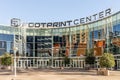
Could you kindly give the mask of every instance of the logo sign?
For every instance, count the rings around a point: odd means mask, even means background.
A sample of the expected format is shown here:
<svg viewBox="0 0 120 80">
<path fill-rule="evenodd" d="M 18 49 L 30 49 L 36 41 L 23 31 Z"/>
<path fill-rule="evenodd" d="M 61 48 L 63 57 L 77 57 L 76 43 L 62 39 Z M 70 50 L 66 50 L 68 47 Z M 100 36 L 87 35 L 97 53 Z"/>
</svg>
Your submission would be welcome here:
<svg viewBox="0 0 120 80">
<path fill-rule="evenodd" d="M 101 19 L 102 19 L 107 16 L 111 15 L 112 10 L 110 8 L 108 9 L 107 9 L 98 13 L 94 14 L 90 16 L 77 19 L 65 21 L 57 22 L 47 22 L 49 23 L 43 22 L 42 23 L 36 22 L 30 22 L 28 23 L 28 27 L 34 27 L 38 28 L 49 27 L 60 27 L 73 26 L 87 23 Z M 21 22 L 20 24 L 20 19 L 14 18 L 12 19 L 11 20 L 11 26 L 17 27 L 20 26 Z"/>
<path fill-rule="evenodd" d="M 11 26 L 17 27 L 20 26 L 21 22 L 20 24 L 20 19 L 14 18 L 12 19 L 11 20 Z"/>
<path fill-rule="evenodd" d="M 36 23 L 32 22 L 28 23 L 28 27 L 36 27 L 37 28 L 42 27 L 40 28 L 45 27 L 62 27 L 71 26 L 83 24 L 87 23 L 98 20 L 99 19 L 101 19 L 105 17 L 110 15 L 112 11 L 111 11 L 110 7 L 109 9 L 107 9 L 98 13 L 92 15 L 87 17 L 85 17 L 78 19 L 71 20 L 59 22 L 51 22 L 45 23 L 47 22 L 41 23 Z"/>
</svg>

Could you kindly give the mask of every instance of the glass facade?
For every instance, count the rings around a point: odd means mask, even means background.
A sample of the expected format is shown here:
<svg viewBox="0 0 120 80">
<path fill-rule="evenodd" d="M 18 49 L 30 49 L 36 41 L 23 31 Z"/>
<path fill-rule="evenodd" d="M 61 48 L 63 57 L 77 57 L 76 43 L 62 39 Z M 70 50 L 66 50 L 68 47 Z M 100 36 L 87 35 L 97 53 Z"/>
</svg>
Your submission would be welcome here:
<svg viewBox="0 0 120 80">
<path fill-rule="evenodd" d="M 119 45 L 115 44 L 113 44 L 114 37 L 115 37 L 119 38 L 120 32 L 120 12 L 118 12 L 116 13 L 103 19 L 89 23 L 76 26 L 67 27 L 51 28 L 32 28 L 18 27 L 4 26 L 0 26 L 0 55 L 1 55 L 5 52 L 13 53 L 13 46 L 14 46 L 18 47 L 19 53 L 20 54 L 24 56 L 35 57 L 51 57 L 51 56 L 55 57 L 70 56 L 68 57 L 82 56 L 86 55 L 86 50 L 94 49 L 93 50 L 94 55 L 98 56 L 102 55 L 102 53 L 106 52 L 110 52 L 114 54 L 120 54 L 120 50 Z"/>
<path fill-rule="evenodd" d="M 11 53 L 12 52 L 13 40 L 13 35 L 5 34 L 0 34 L 0 54 L 1 56 L 4 52 L 8 52 Z"/>
</svg>

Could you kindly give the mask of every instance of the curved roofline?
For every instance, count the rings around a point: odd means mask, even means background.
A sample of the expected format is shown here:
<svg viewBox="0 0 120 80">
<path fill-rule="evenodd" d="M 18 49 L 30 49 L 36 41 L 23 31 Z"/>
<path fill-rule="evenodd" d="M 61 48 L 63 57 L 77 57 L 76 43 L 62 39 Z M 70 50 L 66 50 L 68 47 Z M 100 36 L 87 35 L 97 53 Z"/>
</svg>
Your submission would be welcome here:
<svg viewBox="0 0 120 80">
<path fill-rule="evenodd" d="M 101 19 L 98 19 L 98 20 L 86 23 L 74 26 L 66 26 L 69 27 L 75 27 L 85 25 L 91 24 L 96 22 L 101 21 L 105 19 L 109 18 L 120 13 L 120 11 L 119 11 L 115 13 L 110 15 L 110 16 L 105 17 Z M 61 26 L 60 28 L 62 28 Z M 65 27 L 64 26 L 64 28 L 65 28 Z"/>
</svg>

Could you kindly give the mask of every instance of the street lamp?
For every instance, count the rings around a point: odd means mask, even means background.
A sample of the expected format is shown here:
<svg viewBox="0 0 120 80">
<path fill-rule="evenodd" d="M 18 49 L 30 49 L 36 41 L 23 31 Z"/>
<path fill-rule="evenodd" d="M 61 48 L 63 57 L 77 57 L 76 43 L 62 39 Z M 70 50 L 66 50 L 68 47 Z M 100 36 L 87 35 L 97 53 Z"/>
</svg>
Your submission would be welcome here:
<svg viewBox="0 0 120 80">
<path fill-rule="evenodd" d="M 14 38 L 13 42 L 13 46 L 14 58 L 14 73 L 16 78 L 16 53 L 18 49 L 16 46 L 16 39 L 15 35 L 16 37 L 15 31 L 16 33 L 15 29 L 17 29 L 15 27 L 19 27 L 21 24 L 21 23 L 20 19 L 16 18 L 12 18 L 14 19 L 11 19 L 11 26 L 13 26 L 14 28 L 13 29 L 13 40 Z"/>
<path fill-rule="evenodd" d="M 16 53 L 18 49 L 19 48 L 15 47 L 13 48 L 14 52 L 14 74 L 16 78 Z"/>
</svg>

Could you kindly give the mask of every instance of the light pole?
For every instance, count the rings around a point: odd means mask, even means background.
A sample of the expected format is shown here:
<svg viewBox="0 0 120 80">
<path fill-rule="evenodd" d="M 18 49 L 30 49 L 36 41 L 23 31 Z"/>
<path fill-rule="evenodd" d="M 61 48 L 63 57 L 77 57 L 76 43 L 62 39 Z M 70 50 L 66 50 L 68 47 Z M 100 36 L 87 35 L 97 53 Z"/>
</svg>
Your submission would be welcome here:
<svg viewBox="0 0 120 80">
<path fill-rule="evenodd" d="M 16 78 L 16 53 L 18 49 L 19 48 L 15 47 L 13 48 L 14 52 L 14 75 Z"/>
<path fill-rule="evenodd" d="M 14 39 L 13 43 L 13 47 L 14 57 L 14 69 L 13 67 L 14 73 L 15 78 L 16 76 L 16 53 L 18 49 L 16 46 L 16 39 L 15 35 L 16 37 L 15 32 L 15 27 L 14 29 L 14 33 L 13 38 L 14 36 L 13 40 Z"/>
<path fill-rule="evenodd" d="M 52 66 L 51 66 L 53 69 L 53 52 L 54 54 L 53 49 L 54 51 L 53 42 L 53 32 L 52 35 L 52 57 L 51 55 L 52 61 L 51 59 L 52 63 Z"/>
<path fill-rule="evenodd" d="M 15 36 L 16 32 L 15 34 L 16 30 L 15 31 L 16 28 L 15 27 L 19 27 L 21 24 L 21 23 L 20 19 L 16 18 L 12 18 L 14 19 L 11 19 L 11 26 L 13 26 L 14 28 L 13 29 L 13 46 L 14 58 L 14 68 L 13 68 L 15 76 L 16 78 L 16 53 L 18 49 L 16 46 L 16 34 Z"/>
</svg>

